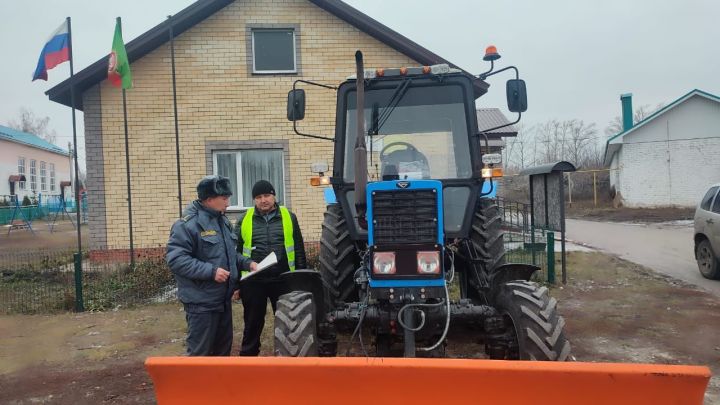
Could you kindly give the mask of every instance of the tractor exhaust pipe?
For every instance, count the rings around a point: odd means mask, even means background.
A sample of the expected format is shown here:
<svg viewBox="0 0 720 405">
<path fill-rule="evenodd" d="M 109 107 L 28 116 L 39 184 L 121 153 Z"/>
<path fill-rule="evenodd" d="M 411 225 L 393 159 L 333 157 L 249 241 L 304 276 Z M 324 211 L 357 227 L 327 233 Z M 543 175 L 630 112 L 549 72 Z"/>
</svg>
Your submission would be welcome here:
<svg viewBox="0 0 720 405">
<path fill-rule="evenodd" d="M 356 88 L 357 100 L 356 104 L 357 114 L 357 120 L 356 141 L 354 149 L 355 201 L 358 222 L 361 228 L 367 229 L 366 208 L 367 165 L 367 149 L 365 139 L 366 134 L 364 116 L 364 66 L 362 53 L 359 49 L 355 54 L 356 64 Z"/>
</svg>

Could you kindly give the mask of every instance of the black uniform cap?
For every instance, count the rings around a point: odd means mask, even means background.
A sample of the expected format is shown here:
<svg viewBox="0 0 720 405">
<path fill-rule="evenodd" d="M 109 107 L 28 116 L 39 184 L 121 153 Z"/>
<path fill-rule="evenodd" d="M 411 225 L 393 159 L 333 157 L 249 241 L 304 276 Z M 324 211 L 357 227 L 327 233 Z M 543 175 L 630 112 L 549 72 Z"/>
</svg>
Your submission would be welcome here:
<svg viewBox="0 0 720 405">
<path fill-rule="evenodd" d="M 231 188 L 229 179 L 222 176 L 215 175 L 211 176 L 208 176 L 201 179 L 197 186 L 198 199 L 203 200 L 209 198 L 219 196 L 230 196 L 233 194 Z"/>
</svg>

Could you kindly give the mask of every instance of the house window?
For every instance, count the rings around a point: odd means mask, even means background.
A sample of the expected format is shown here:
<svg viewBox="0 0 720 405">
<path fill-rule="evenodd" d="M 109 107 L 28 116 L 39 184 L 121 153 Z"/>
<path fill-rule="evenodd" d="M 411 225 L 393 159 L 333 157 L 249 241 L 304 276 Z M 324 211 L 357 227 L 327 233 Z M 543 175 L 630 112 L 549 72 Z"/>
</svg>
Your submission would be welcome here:
<svg viewBox="0 0 720 405">
<path fill-rule="evenodd" d="M 40 175 L 41 191 L 44 192 L 47 190 L 47 177 L 46 162 L 42 161 L 40 163 Z"/>
<path fill-rule="evenodd" d="M 21 175 L 25 175 L 26 173 L 25 158 L 23 157 L 19 157 L 18 160 L 18 174 Z M 19 184 L 19 189 L 21 190 L 25 190 L 25 181 L 20 181 Z"/>
<path fill-rule="evenodd" d="M 55 172 L 55 167 L 54 163 L 49 163 L 50 179 L 50 189 L 51 193 L 56 191 Z"/>
<path fill-rule="evenodd" d="M 275 186 L 277 200 L 281 203 L 284 199 L 284 174 L 283 153 L 282 149 L 253 149 L 249 150 L 217 151 L 213 152 L 213 173 L 230 179 L 233 194 L 230 204 L 230 209 L 250 208 L 254 205 L 252 194 L 252 186 L 259 180 L 268 180 Z"/>
<path fill-rule="evenodd" d="M 37 191 L 37 177 L 36 160 L 34 160 L 30 159 L 30 188 L 33 192 Z"/>
<path fill-rule="evenodd" d="M 297 73 L 295 37 L 295 29 L 252 29 L 253 73 L 267 74 L 284 73 Z"/>
</svg>

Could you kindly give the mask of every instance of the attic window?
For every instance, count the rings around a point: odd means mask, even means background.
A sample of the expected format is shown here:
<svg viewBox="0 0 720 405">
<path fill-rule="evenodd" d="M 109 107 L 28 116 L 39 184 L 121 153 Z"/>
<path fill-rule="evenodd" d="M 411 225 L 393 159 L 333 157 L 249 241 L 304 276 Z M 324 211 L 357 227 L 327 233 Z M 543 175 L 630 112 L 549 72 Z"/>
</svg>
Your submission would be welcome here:
<svg viewBox="0 0 720 405">
<path fill-rule="evenodd" d="M 253 73 L 262 74 L 297 73 L 295 37 L 295 30 L 291 28 L 289 29 L 252 29 L 252 36 L 253 64 Z"/>
</svg>

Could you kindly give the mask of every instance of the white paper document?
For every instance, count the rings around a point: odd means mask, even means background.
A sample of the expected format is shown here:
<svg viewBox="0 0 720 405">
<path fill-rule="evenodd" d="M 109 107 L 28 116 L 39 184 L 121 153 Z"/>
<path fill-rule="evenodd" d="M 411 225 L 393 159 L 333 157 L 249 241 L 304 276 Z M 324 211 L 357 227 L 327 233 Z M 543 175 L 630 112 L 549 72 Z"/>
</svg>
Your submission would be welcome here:
<svg viewBox="0 0 720 405">
<path fill-rule="evenodd" d="M 257 270 L 249 273 L 241 277 L 241 281 L 248 279 L 264 270 L 277 264 L 277 258 L 276 253 L 272 252 L 262 260 L 257 266 Z"/>
</svg>

